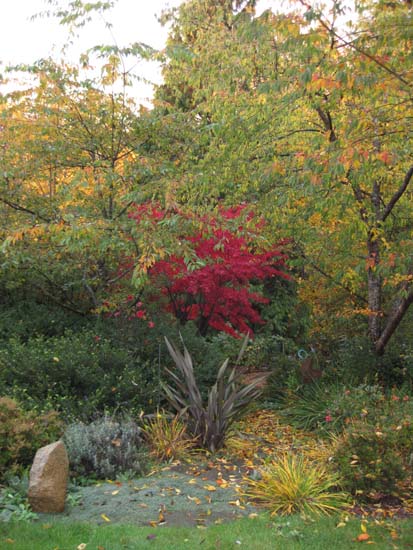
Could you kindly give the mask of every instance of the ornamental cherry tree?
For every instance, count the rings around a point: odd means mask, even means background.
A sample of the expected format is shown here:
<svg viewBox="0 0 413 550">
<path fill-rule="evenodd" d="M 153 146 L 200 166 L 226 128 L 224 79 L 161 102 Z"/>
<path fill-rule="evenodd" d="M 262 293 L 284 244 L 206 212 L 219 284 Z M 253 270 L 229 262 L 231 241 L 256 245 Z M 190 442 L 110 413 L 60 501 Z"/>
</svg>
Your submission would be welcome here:
<svg viewBox="0 0 413 550">
<path fill-rule="evenodd" d="M 255 221 L 255 217 L 251 212 L 245 213 L 245 205 L 229 209 L 220 209 L 217 216 L 205 216 L 201 219 L 199 228 L 191 234 L 179 238 L 186 244 L 183 248 L 187 250 L 189 246 L 192 251 L 191 262 L 183 255 L 174 253 L 163 259 L 156 261 L 148 270 L 150 280 L 164 298 L 165 308 L 169 311 L 183 324 L 189 321 L 194 321 L 200 334 L 205 336 L 210 328 L 230 334 L 237 337 L 241 334 L 253 333 L 254 327 L 264 323 L 259 311 L 259 306 L 270 301 L 256 287 L 273 277 L 291 278 L 285 270 L 286 255 L 281 251 L 282 243 L 269 249 L 257 248 L 258 235 L 263 226 L 262 220 Z M 159 208 L 149 207 L 144 212 L 158 222 L 172 216 L 171 212 L 162 212 Z M 144 209 L 140 208 L 135 218 L 139 223 Z M 247 224 L 247 228 L 240 224 L 241 215 Z"/>
</svg>

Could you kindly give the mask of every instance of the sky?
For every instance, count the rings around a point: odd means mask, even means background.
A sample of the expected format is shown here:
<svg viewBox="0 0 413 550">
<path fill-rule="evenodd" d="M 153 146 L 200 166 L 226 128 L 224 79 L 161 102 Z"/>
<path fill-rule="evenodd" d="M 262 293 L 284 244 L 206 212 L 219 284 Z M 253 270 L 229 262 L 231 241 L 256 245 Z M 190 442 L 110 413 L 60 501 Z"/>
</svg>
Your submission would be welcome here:
<svg viewBox="0 0 413 550">
<path fill-rule="evenodd" d="M 35 60 L 51 56 L 60 59 L 60 51 L 66 40 L 67 30 L 54 19 L 42 18 L 30 19 L 34 14 L 44 11 L 48 7 L 44 0 L 3 0 L 0 22 L 0 60 L 3 65 L 34 62 Z M 134 42 L 142 42 L 158 49 L 163 49 L 168 31 L 160 25 L 156 18 L 165 8 L 178 6 L 183 0 L 118 0 L 116 7 L 110 13 L 110 22 L 113 26 L 113 34 L 119 47 Z M 76 62 L 80 53 L 95 45 L 113 43 L 113 39 L 101 20 L 96 20 L 83 29 L 74 49 L 68 55 L 71 61 Z M 139 74 L 148 80 L 157 83 L 161 82 L 160 67 L 154 63 L 142 62 L 138 68 Z M 152 86 L 141 83 L 135 90 L 138 102 L 149 103 L 152 95 Z M 259 0 L 260 11 L 278 3 L 277 0 Z"/>
</svg>

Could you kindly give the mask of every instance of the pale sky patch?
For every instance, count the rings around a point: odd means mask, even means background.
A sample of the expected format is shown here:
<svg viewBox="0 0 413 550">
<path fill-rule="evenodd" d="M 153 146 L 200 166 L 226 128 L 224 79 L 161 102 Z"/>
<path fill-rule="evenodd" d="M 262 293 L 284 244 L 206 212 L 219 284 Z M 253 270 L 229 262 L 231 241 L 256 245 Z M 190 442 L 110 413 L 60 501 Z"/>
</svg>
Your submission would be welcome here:
<svg viewBox="0 0 413 550">
<path fill-rule="evenodd" d="M 62 46 L 66 43 L 68 32 L 66 28 L 58 24 L 57 20 L 48 18 L 38 18 L 31 22 L 31 16 L 50 8 L 43 0 L 3 0 L 2 12 L 0 20 L 0 61 L 3 65 L 30 64 L 39 59 L 51 56 L 55 59 L 60 59 Z M 76 64 L 81 53 L 98 44 L 113 44 L 113 36 L 118 46 L 125 46 L 134 42 L 142 42 L 156 49 L 163 49 L 167 36 L 167 29 L 161 26 L 157 18 L 165 8 L 178 6 L 183 0 L 118 0 L 117 6 L 105 15 L 113 27 L 111 36 L 103 21 L 97 17 L 83 29 L 80 30 L 80 35 L 74 47 L 65 54 L 68 61 Z M 159 64 L 142 62 L 135 69 L 138 74 L 151 82 L 160 83 L 162 78 Z M 153 94 L 152 85 L 141 83 L 134 88 L 137 101 L 147 103 Z M 260 12 L 271 7 L 280 6 L 280 2 L 276 0 L 260 0 L 258 7 Z"/>
</svg>

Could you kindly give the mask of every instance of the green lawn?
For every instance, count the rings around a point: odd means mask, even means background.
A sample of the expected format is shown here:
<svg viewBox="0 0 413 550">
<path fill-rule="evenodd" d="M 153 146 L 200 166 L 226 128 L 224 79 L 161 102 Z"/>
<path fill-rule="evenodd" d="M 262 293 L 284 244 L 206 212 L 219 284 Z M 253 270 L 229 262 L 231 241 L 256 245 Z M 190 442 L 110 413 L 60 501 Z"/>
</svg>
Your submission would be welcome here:
<svg viewBox="0 0 413 550">
<path fill-rule="evenodd" d="M 166 526 L 159 526 L 155 528 L 124 525 L 56 524 L 56 525 L 36 523 L 0 524 L 0 548 L 14 550 L 77 550 L 108 550 L 159 549 L 172 550 L 201 548 L 201 550 L 253 549 L 262 550 L 266 549 L 344 550 L 361 547 L 371 542 L 375 550 L 413 549 L 413 520 L 405 520 L 378 523 L 371 519 L 363 527 L 360 519 L 350 519 L 344 526 L 336 527 L 340 522 L 340 518 L 324 518 L 314 521 L 305 521 L 298 517 L 270 519 L 266 514 L 253 519 L 248 518 L 202 529 L 196 528 L 174 528 Z M 362 542 L 355 540 L 363 533 L 368 539 Z"/>
</svg>

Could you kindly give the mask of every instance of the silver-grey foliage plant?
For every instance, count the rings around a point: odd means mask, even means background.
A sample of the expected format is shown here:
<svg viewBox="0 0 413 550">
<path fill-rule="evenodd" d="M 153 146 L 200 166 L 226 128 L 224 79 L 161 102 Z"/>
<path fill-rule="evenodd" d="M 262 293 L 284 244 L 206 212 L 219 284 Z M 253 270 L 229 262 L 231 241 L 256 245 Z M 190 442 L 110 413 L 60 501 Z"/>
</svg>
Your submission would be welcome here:
<svg viewBox="0 0 413 550">
<path fill-rule="evenodd" d="M 119 473 L 132 472 L 136 474 L 142 474 L 139 457 L 142 453 L 142 443 L 140 429 L 136 423 L 130 420 L 126 421 L 118 421 L 106 416 L 89 424 L 75 423 L 68 426 L 63 438 L 68 450 L 71 473 L 86 476 L 91 475 L 99 479 L 108 479 L 115 478 Z"/>
</svg>

